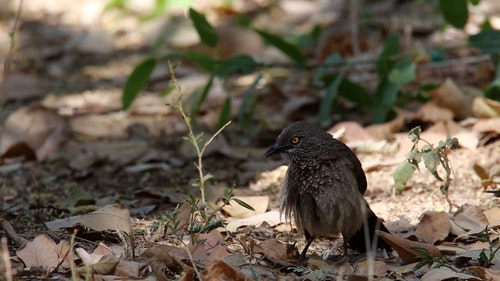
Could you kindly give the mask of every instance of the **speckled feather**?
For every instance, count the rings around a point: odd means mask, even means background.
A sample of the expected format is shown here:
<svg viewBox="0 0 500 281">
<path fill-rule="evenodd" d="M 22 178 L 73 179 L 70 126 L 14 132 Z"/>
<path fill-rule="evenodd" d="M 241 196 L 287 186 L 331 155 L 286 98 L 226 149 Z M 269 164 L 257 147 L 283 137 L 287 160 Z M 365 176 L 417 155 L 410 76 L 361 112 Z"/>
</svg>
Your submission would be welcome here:
<svg viewBox="0 0 500 281">
<path fill-rule="evenodd" d="M 378 219 L 369 208 L 363 197 L 367 187 L 366 178 L 358 158 L 345 144 L 335 139 L 328 133 L 306 122 L 297 122 L 286 127 L 278 137 L 275 146 L 287 147 L 283 154 L 289 165 L 282 189 L 280 201 L 280 209 L 288 222 L 293 217 L 298 230 L 306 232 L 313 236 L 334 236 L 340 234 L 348 241 L 352 237 L 357 236 L 367 216 L 374 216 L 379 223 Z M 297 144 L 291 144 L 290 141 L 296 137 L 300 140 Z M 361 246 L 354 248 L 363 250 Z"/>
</svg>

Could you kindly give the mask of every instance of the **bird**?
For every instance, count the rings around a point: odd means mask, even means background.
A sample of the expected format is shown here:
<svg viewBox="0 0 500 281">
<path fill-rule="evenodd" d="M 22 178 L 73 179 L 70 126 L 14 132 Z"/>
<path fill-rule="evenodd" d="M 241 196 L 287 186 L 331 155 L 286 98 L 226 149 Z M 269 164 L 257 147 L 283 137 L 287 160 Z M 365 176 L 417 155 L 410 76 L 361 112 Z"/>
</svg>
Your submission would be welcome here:
<svg viewBox="0 0 500 281">
<path fill-rule="evenodd" d="M 350 148 L 327 132 L 306 121 L 300 121 L 291 124 L 284 128 L 277 138 L 275 142 L 264 154 L 265 157 L 280 153 L 288 164 L 288 168 L 281 189 L 279 202 L 280 206 L 280 214 L 285 216 L 285 221 L 290 222 L 292 217 L 298 230 L 303 232 L 307 242 L 298 259 L 305 260 L 308 248 L 316 237 L 333 237 L 341 234 L 344 240 L 343 246 L 343 256 L 348 257 L 348 246 L 362 254 L 373 250 L 377 247 L 390 250 L 390 246 L 376 235 L 375 231 L 380 230 L 390 233 L 382 222 L 370 208 L 363 196 L 367 188 L 367 180 L 360 161 Z"/>
</svg>

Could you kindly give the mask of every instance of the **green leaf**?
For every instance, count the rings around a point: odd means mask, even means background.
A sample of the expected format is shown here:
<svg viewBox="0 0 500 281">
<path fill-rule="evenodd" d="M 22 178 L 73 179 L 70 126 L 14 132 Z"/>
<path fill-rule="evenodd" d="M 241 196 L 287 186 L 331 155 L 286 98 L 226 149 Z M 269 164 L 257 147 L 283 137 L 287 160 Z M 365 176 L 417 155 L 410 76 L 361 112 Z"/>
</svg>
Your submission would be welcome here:
<svg viewBox="0 0 500 281">
<path fill-rule="evenodd" d="M 377 61 L 376 69 L 379 77 L 381 78 L 387 76 L 392 67 L 395 62 L 390 61 L 391 57 L 398 54 L 400 49 L 399 37 L 395 34 L 391 34 L 388 38 L 380 55 Z"/>
<path fill-rule="evenodd" d="M 327 57 L 324 61 L 318 68 L 316 72 L 313 80 L 316 81 L 320 81 L 323 77 L 323 76 L 327 71 L 332 69 L 343 61 L 342 57 L 337 53 L 336 53 Z"/>
<path fill-rule="evenodd" d="M 157 61 L 154 57 L 149 57 L 141 62 L 139 65 L 137 65 L 128 78 L 125 84 L 123 92 L 122 103 L 122 109 L 124 110 L 128 109 L 137 96 L 140 91 L 146 86 L 155 67 L 156 67 Z"/>
<path fill-rule="evenodd" d="M 408 83 L 412 81 L 415 77 L 416 73 L 416 67 L 414 63 L 408 58 L 401 61 L 397 62 L 391 70 L 388 76 L 389 81 L 399 85 L 403 85 Z"/>
<path fill-rule="evenodd" d="M 229 95 L 225 100 L 220 114 L 218 123 L 217 128 L 218 129 L 222 128 L 226 123 L 230 121 L 232 116 L 231 107 L 231 98 Z"/>
<path fill-rule="evenodd" d="M 199 97 L 197 101 L 195 101 L 194 105 L 191 109 L 191 115 L 195 116 L 198 112 L 200 108 L 203 104 L 206 99 L 211 88 L 215 77 L 212 74 L 209 79 L 199 95 Z"/>
<path fill-rule="evenodd" d="M 446 21 L 456 28 L 462 29 L 467 22 L 469 13 L 467 6 L 467 0 L 439 0 L 439 5 L 443 15 Z"/>
<path fill-rule="evenodd" d="M 321 101 L 320 106 L 318 121 L 321 126 L 325 126 L 330 124 L 329 123 L 330 111 L 334 101 L 337 98 L 339 86 L 343 78 L 344 74 L 343 72 L 335 78 L 335 80 L 330 83 L 325 91 L 325 93 Z"/>
<path fill-rule="evenodd" d="M 480 0 L 469 0 L 469 4 L 470 3 L 475 6 L 479 4 Z"/>
<path fill-rule="evenodd" d="M 420 126 L 417 126 L 410 130 L 408 134 L 409 139 L 413 142 L 416 142 L 420 137 L 421 131 L 422 131 Z"/>
<path fill-rule="evenodd" d="M 199 13 L 191 7 L 189 10 L 189 16 L 192 21 L 197 32 L 202 42 L 206 45 L 214 48 L 217 44 L 218 36 L 214 28 L 209 23 L 204 15 Z"/>
<path fill-rule="evenodd" d="M 217 61 L 212 56 L 198 52 L 194 51 L 186 51 L 185 56 L 189 59 L 194 62 L 197 66 L 206 71 L 209 73 L 214 73 L 216 69 L 217 65 Z"/>
<path fill-rule="evenodd" d="M 254 211 L 256 210 L 251 206 L 245 202 L 237 198 L 232 198 L 234 201 L 243 207 L 249 210 Z"/>
<path fill-rule="evenodd" d="M 255 29 L 256 32 L 268 43 L 275 47 L 281 51 L 293 60 L 300 66 L 305 67 L 306 65 L 306 58 L 298 47 L 290 43 L 289 43 L 277 36 L 262 30 Z"/>
<path fill-rule="evenodd" d="M 424 164 L 427 169 L 434 177 L 440 181 L 443 181 L 441 177 L 439 175 L 437 171 L 437 168 L 440 163 L 440 157 L 438 151 L 439 150 L 434 149 L 424 153 L 422 155 L 424 162 Z"/>
<path fill-rule="evenodd" d="M 489 54 L 496 54 L 500 53 L 500 30 L 486 29 L 475 35 L 469 36 L 469 43 L 473 46 L 480 49 L 483 52 Z"/>
<path fill-rule="evenodd" d="M 244 75 L 249 74 L 255 71 L 258 65 L 252 57 L 248 55 L 238 55 L 240 56 L 235 56 L 222 61 L 220 63 L 216 71 L 216 75 L 223 78 L 228 76 L 234 73 L 239 73 L 237 74 Z"/>
<path fill-rule="evenodd" d="M 361 106 L 368 106 L 373 104 L 373 100 L 371 96 L 368 91 L 364 87 L 359 84 L 353 82 L 348 79 L 342 79 L 341 83 L 338 90 L 340 95 L 346 99 L 351 101 Z"/>
<path fill-rule="evenodd" d="M 415 165 L 416 169 L 418 169 L 418 164 L 421 160 L 422 158 L 422 153 L 420 152 L 416 149 L 412 148 L 407 154 L 406 157 L 409 162 L 414 165 Z"/>
<path fill-rule="evenodd" d="M 253 114 L 257 99 L 255 94 L 255 90 L 257 87 L 260 81 L 263 77 L 262 73 L 259 74 L 254 81 L 248 88 L 244 93 L 241 105 L 240 106 L 238 114 L 238 121 L 244 129 L 249 123 L 250 119 Z"/>
<path fill-rule="evenodd" d="M 394 104 L 398 96 L 400 85 L 392 82 L 385 78 L 381 82 L 378 86 L 375 95 L 375 108 L 372 119 L 374 123 L 380 123 L 385 122 L 389 112 L 391 111 Z"/>
<path fill-rule="evenodd" d="M 402 162 L 398 167 L 397 166 L 393 173 L 393 178 L 396 186 L 396 190 L 399 192 L 403 191 L 406 186 L 407 181 L 411 178 L 416 169 L 415 165 L 414 165 L 407 161 Z"/>
</svg>

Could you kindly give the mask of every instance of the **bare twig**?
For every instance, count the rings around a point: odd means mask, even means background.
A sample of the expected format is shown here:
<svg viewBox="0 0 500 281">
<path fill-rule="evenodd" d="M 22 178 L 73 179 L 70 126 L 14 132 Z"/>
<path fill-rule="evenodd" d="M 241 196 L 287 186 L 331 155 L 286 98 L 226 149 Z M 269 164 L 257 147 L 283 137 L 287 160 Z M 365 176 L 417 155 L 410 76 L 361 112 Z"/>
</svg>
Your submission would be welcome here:
<svg viewBox="0 0 500 281">
<path fill-rule="evenodd" d="M 10 257 L 7 245 L 7 239 L 3 236 L 0 241 L 1 256 L 1 260 L 3 265 L 5 268 L 5 275 L 4 277 L 6 281 L 12 281 L 13 279 L 13 274 L 11 266 Z"/>
<path fill-rule="evenodd" d="M 17 245 L 19 246 L 27 242 L 27 240 L 17 234 L 14 229 L 8 221 L 3 218 L 0 218 L 0 230 L 2 230 L 6 233 L 8 238 Z"/>
<path fill-rule="evenodd" d="M 4 63 L 3 81 L 3 85 L 2 90 L 0 96 L 0 116 L 3 109 L 3 107 L 7 99 L 8 95 L 8 85 L 10 73 L 10 67 L 14 51 L 15 41 L 15 36 L 18 24 L 22 9 L 23 0 L 19 0 L 19 3 L 14 23 L 9 33 L 10 35 L 10 47 Z"/>
</svg>

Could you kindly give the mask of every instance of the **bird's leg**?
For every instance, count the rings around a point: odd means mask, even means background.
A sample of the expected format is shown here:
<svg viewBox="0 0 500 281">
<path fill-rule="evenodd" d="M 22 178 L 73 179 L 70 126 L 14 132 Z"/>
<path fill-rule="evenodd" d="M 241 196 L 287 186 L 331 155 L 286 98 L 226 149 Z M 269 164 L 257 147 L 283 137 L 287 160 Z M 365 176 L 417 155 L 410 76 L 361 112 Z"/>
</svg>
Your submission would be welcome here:
<svg viewBox="0 0 500 281">
<path fill-rule="evenodd" d="M 346 239 L 344 239 L 343 244 L 343 255 L 345 258 L 348 257 L 348 245 L 347 245 L 348 243 Z"/>
<path fill-rule="evenodd" d="M 307 242 L 299 257 L 299 260 L 302 261 L 306 259 L 306 254 L 308 249 L 310 245 L 313 241 L 315 237 L 312 235 L 306 230 L 304 230 L 304 234 L 307 241 Z"/>
</svg>

